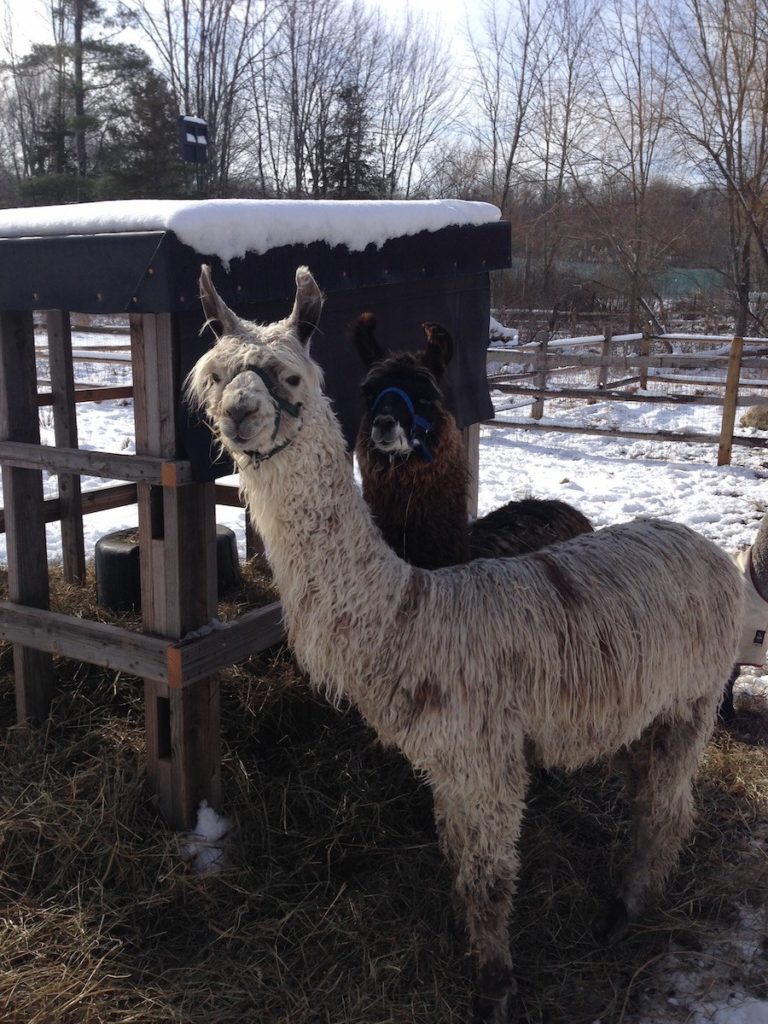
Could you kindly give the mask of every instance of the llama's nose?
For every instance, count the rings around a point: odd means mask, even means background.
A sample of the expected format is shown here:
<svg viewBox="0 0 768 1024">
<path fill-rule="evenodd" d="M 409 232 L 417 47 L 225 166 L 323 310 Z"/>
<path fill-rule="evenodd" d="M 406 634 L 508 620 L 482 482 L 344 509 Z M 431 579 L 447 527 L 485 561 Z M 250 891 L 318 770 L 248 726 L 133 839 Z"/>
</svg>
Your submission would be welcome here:
<svg viewBox="0 0 768 1024">
<path fill-rule="evenodd" d="M 263 397 L 257 394 L 249 393 L 244 390 L 238 389 L 225 396 L 223 403 L 223 412 L 237 425 L 248 416 L 260 411 L 264 403 Z"/>
<path fill-rule="evenodd" d="M 393 415 L 380 414 L 376 416 L 374 423 L 378 430 L 383 434 L 389 434 L 395 429 L 397 421 Z"/>
</svg>

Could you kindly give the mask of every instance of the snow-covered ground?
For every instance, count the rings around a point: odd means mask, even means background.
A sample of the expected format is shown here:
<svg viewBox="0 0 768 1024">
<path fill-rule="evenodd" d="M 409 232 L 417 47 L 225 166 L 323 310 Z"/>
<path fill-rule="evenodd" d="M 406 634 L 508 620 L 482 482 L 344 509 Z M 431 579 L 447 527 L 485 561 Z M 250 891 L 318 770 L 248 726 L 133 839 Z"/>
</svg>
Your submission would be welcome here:
<svg viewBox="0 0 768 1024">
<path fill-rule="evenodd" d="M 513 421 L 528 422 L 528 408 L 503 412 L 509 397 L 498 395 L 499 416 L 511 422 L 508 428 L 485 427 L 481 429 L 479 511 L 484 514 L 508 500 L 530 495 L 559 498 L 577 506 L 599 527 L 643 516 L 659 516 L 685 523 L 733 553 L 750 544 L 768 505 L 768 451 L 735 447 L 733 466 L 717 468 L 714 444 L 681 444 L 663 440 L 645 440 L 547 432 L 532 433 L 515 427 Z M 628 1024 L 768 1024 L 768 1002 L 755 1001 L 734 978 L 761 978 L 766 968 L 768 925 L 765 911 L 743 906 L 740 920 L 731 928 L 712 934 L 708 949 L 700 953 L 674 949 L 657 964 L 643 999 L 642 1016 L 622 1019 Z M 543 423 L 644 430 L 683 430 L 711 434 L 719 433 L 720 408 L 696 406 L 647 406 L 606 401 L 591 406 L 566 399 L 547 402 Z M 134 451 L 132 401 L 124 400 L 78 406 L 80 447 L 130 453 Z M 128 507 L 86 517 L 86 546 L 90 553 L 99 535 L 136 524 L 136 509 Z M 77 379 L 102 384 L 129 383 L 130 364 L 113 363 L 106 366 L 80 363 Z M 768 691 L 768 676 L 761 670 L 747 669 L 736 687 L 764 694 Z M 243 512 L 220 506 L 217 521 L 234 529 L 244 551 Z M 119 337 L 75 334 L 75 344 L 90 349 L 119 343 Z M 57 526 L 47 527 L 49 558 L 60 558 L 61 542 Z M 41 410 L 42 440 L 54 443 L 50 410 Z M 5 537 L 0 534 L 0 562 L 6 562 Z M 84 479 L 84 489 L 102 486 L 104 481 Z M 54 477 L 46 482 L 46 494 L 56 494 Z M 765 850 L 768 827 L 755 840 Z M 48 375 L 44 359 L 39 364 L 40 377 Z"/>
</svg>

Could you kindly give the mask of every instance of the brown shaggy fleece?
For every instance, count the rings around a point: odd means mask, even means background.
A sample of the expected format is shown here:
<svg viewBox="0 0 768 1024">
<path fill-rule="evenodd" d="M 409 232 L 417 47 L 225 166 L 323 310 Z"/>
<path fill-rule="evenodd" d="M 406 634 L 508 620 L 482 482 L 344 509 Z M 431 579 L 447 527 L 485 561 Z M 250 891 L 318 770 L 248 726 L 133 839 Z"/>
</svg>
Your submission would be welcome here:
<svg viewBox="0 0 768 1024">
<path fill-rule="evenodd" d="M 452 414 L 446 408 L 440 383 L 453 354 L 454 342 L 448 331 L 436 323 L 424 323 L 426 346 L 418 352 L 385 352 L 375 335 L 376 320 L 372 313 L 363 313 L 355 323 L 351 338 L 366 368 L 362 391 L 367 407 L 359 428 L 356 451 L 362 479 L 364 497 L 385 539 L 401 558 L 420 568 L 433 569 L 486 557 L 514 557 L 592 530 L 591 524 L 578 510 L 560 501 L 529 498 L 510 502 L 471 524 L 467 521 L 469 475 L 463 439 Z M 431 426 L 426 436 L 427 458 L 418 442 L 403 440 L 412 429 L 414 408 Z M 409 396 L 412 406 L 410 413 L 400 399 L 386 393 L 400 391 Z"/>
<path fill-rule="evenodd" d="M 512 557 L 536 551 L 550 544 L 571 539 L 580 533 L 592 532 L 593 528 L 590 522 L 581 512 L 564 502 L 554 499 L 543 500 L 528 498 L 506 504 L 470 524 L 469 529 L 470 558 L 493 557 Z"/>
<path fill-rule="evenodd" d="M 390 546 L 404 559 L 414 565 L 428 569 L 467 562 L 470 557 L 466 515 L 469 478 L 461 435 L 451 414 L 441 407 L 436 414 L 430 440 L 432 461 L 428 462 L 416 454 L 391 458 L 373 448 L 370 436 L 370 419 L 367 415 L 360 426 L 355 452 L 363 475 L 363 493 L 375 521 Z"/>
</svg>

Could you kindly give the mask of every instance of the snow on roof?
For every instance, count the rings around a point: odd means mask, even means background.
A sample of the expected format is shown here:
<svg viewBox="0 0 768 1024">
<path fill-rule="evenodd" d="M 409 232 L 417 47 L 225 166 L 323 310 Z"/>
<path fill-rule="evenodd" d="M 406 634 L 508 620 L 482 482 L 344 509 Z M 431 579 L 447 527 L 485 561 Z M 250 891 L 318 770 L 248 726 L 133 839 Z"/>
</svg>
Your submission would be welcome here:
<svg viewBox="0 0 768 1024">
<path fill-rule="evenodd" d="M 344 245 L 353 251 L 365 249 L 370 243 L 378 247 L 391 238 L 458 225 L 477 225 L 499 221 L 500 209 L 488 203 L 453 200 L 373 201 L 305 200 L 250 200 L 226 199 L 191 201 L 161 200 L 133 200 L 0 210 L 0 237 L 56 236 L 163 230 L 173 231 L 180 240 L 201 254 L 219 257 L 225 264 L 249 252 L 262 253 L 277 246 L 325 241 L 331 246 Z"/>
</svg>

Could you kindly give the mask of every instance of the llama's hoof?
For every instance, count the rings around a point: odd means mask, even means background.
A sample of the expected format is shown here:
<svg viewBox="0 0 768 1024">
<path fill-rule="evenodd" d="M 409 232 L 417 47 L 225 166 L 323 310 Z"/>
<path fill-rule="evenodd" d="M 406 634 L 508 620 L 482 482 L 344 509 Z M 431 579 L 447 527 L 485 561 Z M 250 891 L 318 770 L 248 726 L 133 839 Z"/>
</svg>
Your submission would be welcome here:
<svg viewBox="0 0 768 1024">
<path fill-rule="evenodd" d="M 735 709 L 732 697 L 730 698 L 724 698 L 718 710 L 718 717 L 721 722 L 730 723 L 735 719 L 736 715 Z"/>
<path fill-rule="evenodd" d="M 735 711 L 733 695 L 734 684 L 739 675 L 740 665 L 734 666 L 734 668 L 725 686 L 720 706 L 718 712 L 719 719 L 724 722 L 731 722 L 735 717 Z"/>
<path fill-rule="evenodd" d="M 492 999 L 486 996 L 477 995 L 474 1002 L 471 1024 L 518 1024 L 520 1018 L 515 1001 L 506 996 L 501 999 Z"/>
<path fill-rule="evenodd" d="M 610 904 L 602 921 L 597 924 L 594 930 L 595 937 L 601 944 L 610 945 L 620 941 L 626 933 L 631 923 L 631 917 L 625 901 L 617 896 Z"/>
<path fill-rule="evenodd" d="M 478 979 L 478 993 L 475 998 L 473 1009 L 473 1024 L 514 1024 L 517 1018 L 515 995 L 517 991 L 517 985 L 509 966 L 500 962 L 491 962 L 480 968 Z"/>
</svg>

